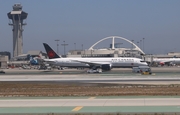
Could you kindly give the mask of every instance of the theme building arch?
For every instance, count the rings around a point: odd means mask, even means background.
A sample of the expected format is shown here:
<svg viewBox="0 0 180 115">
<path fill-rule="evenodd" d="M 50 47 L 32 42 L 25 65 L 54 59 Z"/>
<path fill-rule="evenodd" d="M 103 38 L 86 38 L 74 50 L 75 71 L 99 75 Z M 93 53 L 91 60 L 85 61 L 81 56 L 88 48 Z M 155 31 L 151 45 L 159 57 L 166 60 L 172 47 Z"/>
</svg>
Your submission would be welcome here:
<svg viewBox="0 0 180 115">
<path fill-rule="evenodd" d="M 143 54 L 145 54 L 138 46 L 131 41 L 125 38 L 117 36 L 109 36 L 111 37 L 107 37 L 100 40 L 94 44 L 89 48 L 89 50 L 93 50 L 93 47 L 97 45 L 99 43 L 107 39 L 112 39 L 112 49 L 116 49 L 114 47 L 114 39 L 116 38 L 124 40 L 128 42 L 134 46 L 135 47 L 134 50 L 138 50 L 139 51 Z"/>
</svg>

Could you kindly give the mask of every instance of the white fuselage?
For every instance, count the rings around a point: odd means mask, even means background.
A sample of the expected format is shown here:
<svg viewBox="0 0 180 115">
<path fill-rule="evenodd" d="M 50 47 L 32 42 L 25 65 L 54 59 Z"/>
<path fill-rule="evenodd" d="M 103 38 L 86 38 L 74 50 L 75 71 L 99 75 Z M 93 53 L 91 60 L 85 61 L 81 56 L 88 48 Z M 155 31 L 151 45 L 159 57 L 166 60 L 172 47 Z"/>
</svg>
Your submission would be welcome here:
<svg viewBox="0 0 180 115">
<path fill-rule="evenodd" d="M 180 58 L 157 58 L 153 59 L 154 62 L 161 63 L 167 63 L 176 64 L 180 64 Z"/>
<path fill-rule="evenodd" d="M 143 59 L 135 58 L 120 57 L 118 58 L 63 58 L 49 59 L 45 59 L 46 62 L 50 64 L 54 64 L 62 67 L 90 67 L 92 65 L 96 66 L 99 65 L 103 65 L 107 64 L 111 65 L 112 68 L 123 68 L 130 67 L 128 68 L 139 66 L 147 66 L 147 63 L 143 61 L 141 60 Z"/>
</svg>

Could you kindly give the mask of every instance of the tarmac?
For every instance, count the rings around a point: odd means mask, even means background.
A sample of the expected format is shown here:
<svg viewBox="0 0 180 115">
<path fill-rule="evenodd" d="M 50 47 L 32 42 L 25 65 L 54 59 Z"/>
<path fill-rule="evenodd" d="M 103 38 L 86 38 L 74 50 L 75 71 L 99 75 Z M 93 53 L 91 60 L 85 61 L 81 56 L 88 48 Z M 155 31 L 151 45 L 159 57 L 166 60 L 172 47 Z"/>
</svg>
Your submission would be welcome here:
<svg viewBox="0 0 180 115">
<path fill-rule="evenodd" d="M 150 113 L 148 112 L 155 113 L 179 113 L 180 111 L 180 98 L 178 97 L 162 97 L 164 96 L 158 97 L 140 97 L 136 96 L 138 97 L 128 97 L 130 98 L 124 97 L 80 97 L 76 98 L 72 97 L 66 98 L 61 97 L 57 98 L 47 98 L 41 99 L 37 98 L 15 99 L 12 98 L 8 99 L 8 98 L 0 100 L 0 114 L 20 114 L 24 113 L 28 114 L 47 113 Z"/>
<path fill-rule="evenodd" d="M 27 98 L 21 97 L 17 98 L 9 97 L 0 97 L 0 114 L 24 114 L 29 113 L 33 114 L 42 113 L 99 113 L 150 113 L 148 112 L 155 113 L 180 113 L 180 96 L 168 96 L 170 97 L 165 96 L 155 97 L 143 96 L 127 97 L 122 96 L 122 97 L 118 96 L 116 97 L 108 96 L 106 97 L 54 97 L 50 98 L 44 97 L 25 97 Z M 20 81 L 24 82 L 24 81 L 59 82 L 75 82 L 82 83 L 80 82 L 87 83 L 89 82 L 94 83 L 129 83 L 129 84 L 133 83 L 137 84 L 141 83 L 148 84 L 148 83 L 153 84 L 180 84 L 180 67 L 154 67 L 150 69 L 152 69 L 153 75 L 143 75 L 136 73 L 132 73 L 132 69 L 125 68 L 113 69 L 112 71 L 99 74 L 87 74 L 85 70 L 66 69 L 64 70 L 54 70 L 50 71 L 44 70 L 29 70 L 9 69 L 5 69 L 5 74 L 0 74 L 0 81 L 12 81 L 10 82 Z"/>
</svg>

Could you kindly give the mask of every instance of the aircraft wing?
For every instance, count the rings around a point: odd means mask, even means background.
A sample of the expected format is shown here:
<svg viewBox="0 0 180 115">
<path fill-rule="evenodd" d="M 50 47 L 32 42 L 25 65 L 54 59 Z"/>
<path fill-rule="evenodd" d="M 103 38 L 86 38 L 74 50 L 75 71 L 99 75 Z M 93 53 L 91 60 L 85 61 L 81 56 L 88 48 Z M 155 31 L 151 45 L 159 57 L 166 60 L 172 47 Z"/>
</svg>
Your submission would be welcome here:
<svg viewBox="0 0 180 115">
<path fill-rule="evenodd" d="M 162 61 L 160 62 L 169 63 L 173 61 L 171 61 Z"/>
<path fill-rule="evenodd" d="M 48 64 L 56 64 L 56 62 L 54 61 L 46 61 L 48 60 L 44 61 L 45 62 Z"/>
<path fill-rule="evenodd" d="M 164 61 L 160 61 L 158 62 L 165 63 L 171 63 L 175 61 L 171 60 L 166 60 Z"/>
<path fill-rule="evenodd" d="M 174 61 L 170 60 L 166 61 L 159 61 L 158 63 L 162 65 L 167 64 L 165 65 L 173 64 Z"/>
<path fill-rule="evenodd" d="M 163 63 L 168 64 L 173 64 L 175 62 L 173 61 L 166 61 Z"/>
<path fill-rule="evenodd" d="M 94 62 L 88 61 L 76 60 L 72 60 L 70 61 L 78 62 L 91 65 L 97 66 L 100 65 L 109 64 L 111 63 L 105 62 Z"/>
<path fill-rule="evenodd" d="M 44 62 L 44 59 L 38 58 L 37 59 L 38 61 L 43 62 Z"/>
<path fill-rule="evenodd" d="M 54 61 L 52 61 L 48 59 L 40 59 L 42 63 L 43 62 L 44 62 L 48 64 L 56 64 L 56 62 Z"/>
<path fill-rule="evenodd" d="M 174 61 L 170 60 L 156 60 L 153 62 L 165 63 L 170 63 Z"/>
</svg>

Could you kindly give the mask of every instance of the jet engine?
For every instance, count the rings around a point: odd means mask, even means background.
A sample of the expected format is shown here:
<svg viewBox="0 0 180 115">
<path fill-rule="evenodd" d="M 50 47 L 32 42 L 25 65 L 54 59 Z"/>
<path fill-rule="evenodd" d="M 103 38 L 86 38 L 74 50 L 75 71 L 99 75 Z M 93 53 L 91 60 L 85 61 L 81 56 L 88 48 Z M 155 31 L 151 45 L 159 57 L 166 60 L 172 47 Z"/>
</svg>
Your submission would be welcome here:
<svg viewBox="0 0 180 115">
<path fill-rule="evenodd" d="M 163 62 L 159 62 L 160 65 L 163 66 L 166 64 Z"/>
<path fill-rule="evenodd" d="M 101 69 L 105 71 L 108 71 L 112 69 L 112 65 L 110 64 L 103 64 L 105 65 L 101 65 Z"/>
</svg>

